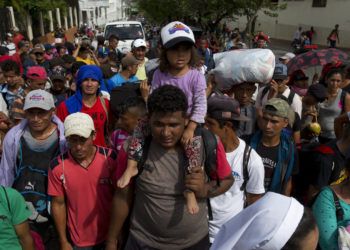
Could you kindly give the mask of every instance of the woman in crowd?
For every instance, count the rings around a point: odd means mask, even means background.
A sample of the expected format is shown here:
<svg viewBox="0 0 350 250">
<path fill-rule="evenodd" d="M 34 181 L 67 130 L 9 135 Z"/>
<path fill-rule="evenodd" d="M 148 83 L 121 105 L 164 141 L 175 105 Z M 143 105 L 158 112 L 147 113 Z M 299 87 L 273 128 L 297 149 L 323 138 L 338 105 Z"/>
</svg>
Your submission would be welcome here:
<svg viewBox="0 0 350 250">
<path fill-rule="evenodd" d="M 342 183 L 327 187 L 322 190 L 316 199 L 314 203 L 313 208 L 314 215 L 316 219 L 319 230 L 320 236 L 319 244 L 322 249 L 327 250 L 338 249 L 338 227 L 343 226 L 348 232 L 348 227 L 350 219 L 350 182 L 349 178 Z M 349 176 L 350 166 L 350 160 L 348 159 L 345 168 Z"/>
<path fill-rule="evenodd" d="M 320 142 L 325 143 L 331 140 L 336 138 L 334 131 L 334 119 L 344 112 L 350 111 L 350 95 L 345 92 L 339 87 L 343 80 L 343 71 L 340 69 L 335 68 L 335 69 L 330 70 L 326 76 L 325 80 L 327 87 L 327 92 L 328 96 L 326 100 L 319 105 L 319 115 L 318 120 L 322 128 L 322 130 L 320 138 Z"/>
</svg>

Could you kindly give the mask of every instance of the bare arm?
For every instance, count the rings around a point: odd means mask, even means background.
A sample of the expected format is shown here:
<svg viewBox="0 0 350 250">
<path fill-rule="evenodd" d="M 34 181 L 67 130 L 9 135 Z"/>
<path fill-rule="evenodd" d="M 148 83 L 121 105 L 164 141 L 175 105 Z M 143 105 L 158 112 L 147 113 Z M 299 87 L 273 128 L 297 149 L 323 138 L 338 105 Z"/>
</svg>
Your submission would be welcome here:
<svg viewBox="0 0 350 250">
<path fill-rule="evenodd" d="M 349 112 L 350 110 L 350 94 L 346 94 L 345 98 L 345 102 L 344 106 L 345 104 L 344 110 L 345 112 Z"/>
<path fill-rule="evenodd" d="M 233 177 L 234 176 L 230 175 L 226 178 L 220 181 L 219 186 L 217 181 L 215 180 L 209 182 L 205 182 L 205 177 L 204 170 L 200 167 L 196 167 L 191 170 L 192 172 L 185 177 L 185 182 L 186 188 L 188 188 L 192 190 L 198 198 L 209 198 L 217 196 L 226 192 L 232 185 L 234 181 Z"/>
<path fill-rule="evenodd" d="M 255 194 L 247 193 L 246 196 L 246 201 L 248 206 L 252 204 L 262 197 L 265 194 Z"/>
<path fill-rule="evenodd" d="M 336 136 L 337 139 L 340 139 L 342 135 L 342 133 L 343 127 L 345 123 L 349 123 L 349 119 L 347 113 L 343 113 L 345 114 L 342 114 L 334 120 L 334 129 Z"/>
<path fill-rule="evenodd" d="M 124 223 L 130 212 L 132 203 L 133 195 L 133 188 L 129 186 L 122 189 L 117 189 L 114 195 L 112 203 L 112 209 L 109 229 L 106 242 L 106 250 L 117 250 L 117 241 L 121 234 Z"/>
<path fill-rule="evenodd" d="M 56 227 L 61 245 L 61 249 L 72 249 L 66 235 L 67 217 L 67 212 L 66 207 L 65 200 L 64 196 L 57 196 L 52 198 L 52 206 L 51 211 L 52 209 L 52 214 Z"/>
<path fill-rule="evenodd" d="M 293 134 L 293 138 L 296 145 L 300 144 L 301 136 L 300 135 L 300 131 L 295 131 Z"/>
<path fill-rule="evenodd" d="M 78 56 L 80 49 L 80 44 L 78 44 L 76 49 L 73 53 L 73 57 L 76 58 Z"/>
<path fill-rule="evenodd" d="M 89 50 L 90 56 L 91 56 L 97 66 L 100 66 L 100 63 L 96 56 L 96 55 L 90 48 Z"/>
<path fill-rule="evenodd" d="M 22 223 L 14 226 L 14 228 L 18 237 L 23 250 L 35 250 L 34 243 L 30 233 L 29 226 L 28 222 L 26 221 Z"/>
<path fill-rule="evenodd" d="M 286 185 L 286 187 L 284 191 L 283 194 L 287 196 L 291 196 L 292 186 L 292 178 L 291 176 Z"/>
</svg>

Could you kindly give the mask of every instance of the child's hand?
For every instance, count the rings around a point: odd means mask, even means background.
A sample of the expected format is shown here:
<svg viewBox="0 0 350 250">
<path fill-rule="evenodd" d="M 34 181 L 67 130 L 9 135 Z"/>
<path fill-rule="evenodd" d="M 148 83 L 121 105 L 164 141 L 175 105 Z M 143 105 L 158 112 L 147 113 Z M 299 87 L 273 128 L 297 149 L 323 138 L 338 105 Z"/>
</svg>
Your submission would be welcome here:
<svg viewBox="0 0 350 250">
<path fill-rule="evenodd" d="M 192 128 L 187 127 L 184 132 L 182 136 L 181 143 L 184 145 L 188 145 L 191 141 L 191 140 L 194 136 L 194 130 L 190 129 Z"/>
<path fill-rule="evenodd" d="M 145 102 L 147 102 L 147 101 L 149 94 L 150 90 L 150 86 L 148 84 L 147 80 L 143 80 L 140 84 L 140 89 L 141 95 Z"/>
</svg>

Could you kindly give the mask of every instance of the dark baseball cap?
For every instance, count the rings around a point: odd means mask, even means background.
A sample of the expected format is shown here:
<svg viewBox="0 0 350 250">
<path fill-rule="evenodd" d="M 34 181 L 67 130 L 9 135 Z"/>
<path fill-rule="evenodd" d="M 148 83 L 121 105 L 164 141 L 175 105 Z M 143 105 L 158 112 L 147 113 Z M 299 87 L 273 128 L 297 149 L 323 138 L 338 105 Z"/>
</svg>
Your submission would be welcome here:
<svg viewBox="0 0 350 250">
<path fill-rule="evenodd" d="M 271 79 L 278 80 L 284 80 L 288 78 L 288 75 L 287 66 L 281 63 L 276 63 L 273 75 L 273 78 Z"/>
<path fill-rule="evenodd" d="M 216 95 L 209 98 L 208 103 L 208 109 L 207 114 L 211 117 L 218 120 L 224 120 L 231 121 L 229 120 L 246 121 L 251 121 L 248 117 L 241 115 L 240 110 L 240 106 L 238 101 L 230 97 L 223 95 Z"/>
<path fill-rule="evenodd" d="M 295 77 L 292 77 L 294 81 L 304 80 L 308 80 L 309 79 L 302 70 L 298 70 L 294 72 L 293 75 Z"/>
<path fill-rule="evenodd" d="M 321 84 L 312 84 L 308 89 L 307 94 L 313 96 L 318 102 L 322 102 L 326 99 L 328 95 L 327 94 L 327 90 L 325 86 Z"/>
</svg>

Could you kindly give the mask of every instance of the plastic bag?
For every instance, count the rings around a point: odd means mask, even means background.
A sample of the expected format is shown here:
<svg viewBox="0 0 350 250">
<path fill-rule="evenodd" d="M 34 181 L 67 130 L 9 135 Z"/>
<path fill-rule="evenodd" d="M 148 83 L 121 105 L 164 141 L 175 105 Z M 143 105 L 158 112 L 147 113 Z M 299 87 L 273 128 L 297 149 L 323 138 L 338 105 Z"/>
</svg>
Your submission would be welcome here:
<svg viewBox="0 0 350 250">
<path fill-rule="evenodd" d="M 339 250 L 350 250 L 350 234 L 346 228 L 341 226 L 341 227 L 338 228 L 338 244 Z"/>
<path fill-rule="evenodd" d="M 214 59 L 216 67 L 211 71 L 215 76 L 215 80 L 220 90 L 225 90 L 229 89 L 233 86 L 244 82 L 261 83 L 267 83 L 271 81 L 273 74 L 275 66 L 275 55 L 271 50 L 267 49 L 251 49 L 247 50 L 236 50 L 220 53 L 214 54 Z"/>
</svg>

